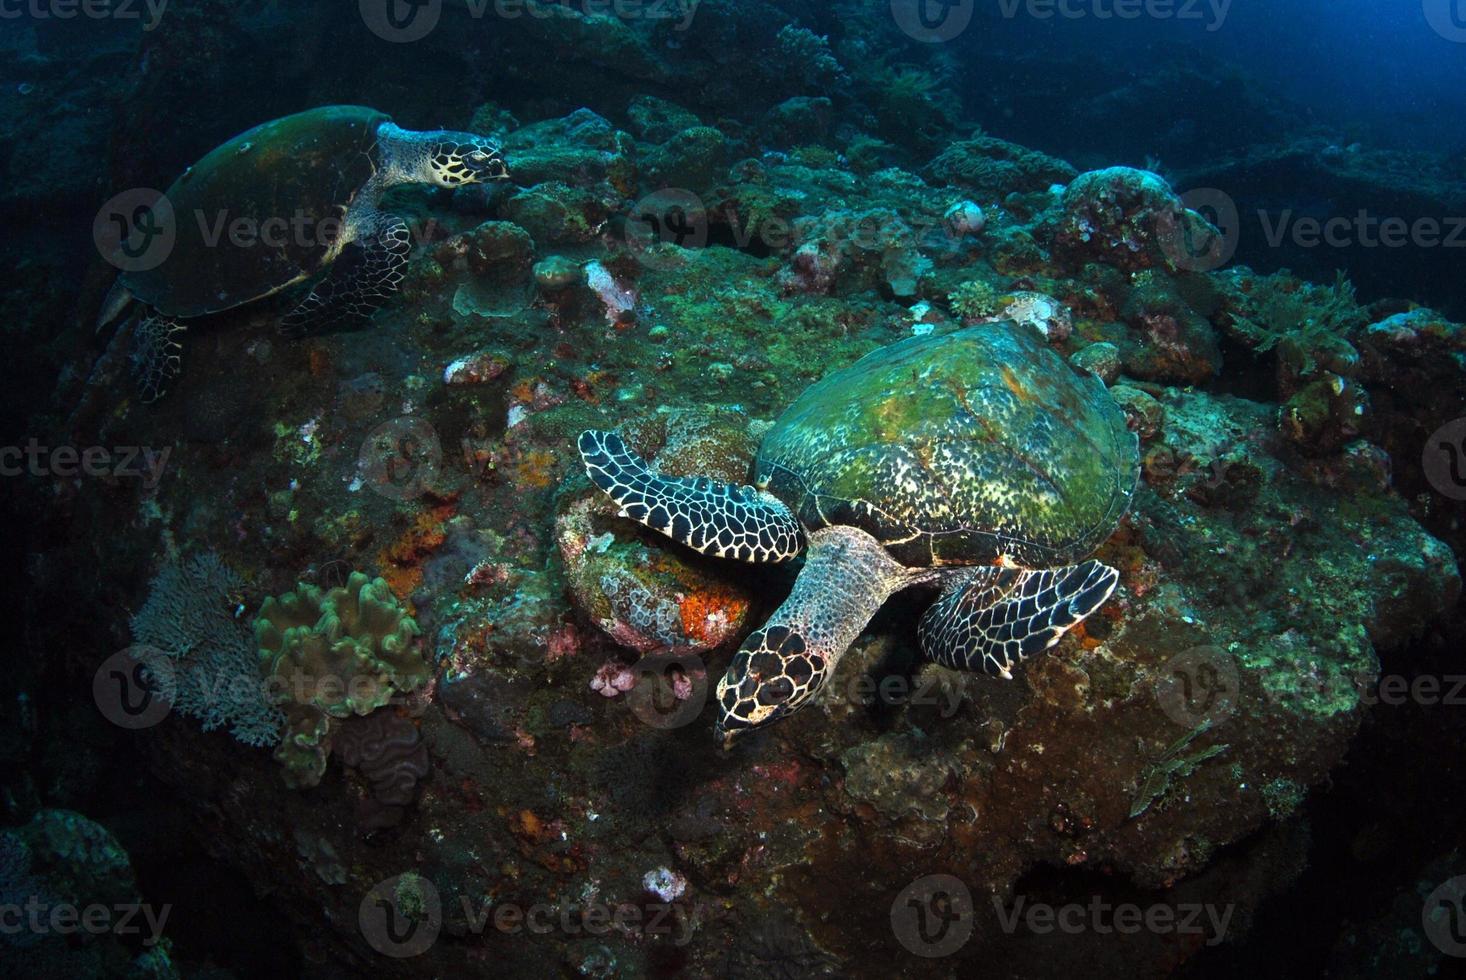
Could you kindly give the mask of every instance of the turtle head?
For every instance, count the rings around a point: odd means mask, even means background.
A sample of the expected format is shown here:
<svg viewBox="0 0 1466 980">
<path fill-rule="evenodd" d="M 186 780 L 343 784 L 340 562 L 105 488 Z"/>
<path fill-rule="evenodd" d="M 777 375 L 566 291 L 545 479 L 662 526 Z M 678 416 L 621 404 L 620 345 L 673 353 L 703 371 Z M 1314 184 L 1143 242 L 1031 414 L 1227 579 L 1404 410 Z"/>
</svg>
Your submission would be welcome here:
<svg viewBox="0 0 1466 980">
<path fill-rule="evenodd" d="M 499 143 L 493 139 L 468 133 L 449 131 L 412 131 L 403 129 L 389 121 L 382 124 L 377 131 L 382 161 L 382 172 L 378 178 L 383 186 L 415 182 L 423 182 L 447 188 L 507 179 L 509 172 Z"/>
<path fill-rule="evenodd" d="M 717 687 L 718 718 L 715 734 L 726 748 L 746 733 L 783 719 L 816 699 L 846 650 L 889 596 L 919 579 L 921 575 L 899 564 L 872 535 L 856 527 L 831 526 L 810 533 L 807 559 L 789 596 L 764 626 L 749 635 L 735 655 Z"/>
<path fill-rule="evenodd" d="M 436 134 L 429 144 L 427 158 L 430 181 L 438 186 L 450 188 L 471 184 L 508 179 L 509 172 L 499 144 L 491 139 L 464 133 L 445 133 Z"/>
<path fill-rule="evenodd" d="M 818 692 L 827 674 L 827 660 L 820 652 L 807 649 L 804 637 L 796 630 L 784 625 L 769 625 L 749 636 L 735 656 L 717 687 L 718 715 L 714 735 L 727 749 L 740 736 L 773 723 L 799 709 Z"/>
</svg>

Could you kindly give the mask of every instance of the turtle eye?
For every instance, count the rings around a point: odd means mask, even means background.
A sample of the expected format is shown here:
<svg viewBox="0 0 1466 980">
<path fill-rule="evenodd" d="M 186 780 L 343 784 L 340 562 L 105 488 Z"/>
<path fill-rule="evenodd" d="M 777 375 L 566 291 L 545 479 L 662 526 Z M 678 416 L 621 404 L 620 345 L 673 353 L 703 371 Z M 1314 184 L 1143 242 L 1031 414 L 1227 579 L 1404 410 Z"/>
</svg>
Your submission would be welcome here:
<svg viewBox="0 0 1466 980">
<path fill-rule="evenodd" d="M 475 150 L 470 153 L 469 158 L 475 162 L 481 162 L 488 159 L 488 155 L 482 150 Z"/>
</svg>

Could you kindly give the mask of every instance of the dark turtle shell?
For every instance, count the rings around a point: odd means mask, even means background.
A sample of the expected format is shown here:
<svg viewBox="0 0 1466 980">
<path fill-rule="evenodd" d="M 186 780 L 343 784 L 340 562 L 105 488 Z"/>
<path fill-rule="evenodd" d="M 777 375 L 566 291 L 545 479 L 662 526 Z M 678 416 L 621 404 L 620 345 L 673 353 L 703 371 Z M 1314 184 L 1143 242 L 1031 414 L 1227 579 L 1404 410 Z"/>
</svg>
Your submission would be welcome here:
<svg viewBox="0 0 1466 980">
<path fill-rule="evenodd" d="M 1088 555 L 1115 527 L 1129 506 L 1139 471 L 1137 439 L 1100 379 L 1079 376 L 1028 326 L 1002 322 L 891 343 L 811 386 L 786 411 L 762 441 L 754 481 L 788 504 L 807 528 L 854 525 L 870 533 L 907 567 L 1008 561 L 1031 569 L 1069 564 Z"/>
<path fill-rule="evenodd" d="M 122 281 L 134 296 L 169 316 L 190 317 L 225 310 L 271 294 L 317 273 L 331 256 L 331 246 L 345 212 L 376 169 L 376 132 L 389 117 L 373 109 L 355 106 L 326 106 L 264 123 L 217 147 L 175 181 L 165 194 L 172 208 L 175 239 L 165 260 L 154 269 L 125 273 Z"/>
</svg>

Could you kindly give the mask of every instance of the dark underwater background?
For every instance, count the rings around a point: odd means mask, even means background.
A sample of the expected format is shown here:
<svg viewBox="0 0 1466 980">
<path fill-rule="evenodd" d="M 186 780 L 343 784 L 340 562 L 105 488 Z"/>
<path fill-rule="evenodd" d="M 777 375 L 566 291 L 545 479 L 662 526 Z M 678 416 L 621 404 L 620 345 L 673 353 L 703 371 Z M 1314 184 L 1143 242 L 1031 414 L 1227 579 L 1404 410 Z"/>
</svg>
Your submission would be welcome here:
<svg viewBox="0 0 1466 980">
<path fill-rule="evenodd" d="M 1 551 L 15 627 L 0 686 L 0 974 L 9 977 L 1053 977 L 1416 977 L 1457 975 L 1466 952 L 1466 627 L 1458 563 L 1466 544 L 1466 8 L 1459 0 L 801 2 L 782 0 L 224 2 L 110 3 L 0 2 Z M 1009 320 L 1106 385 L 1139 439 L 1140 479 L 1129 513 L 1094 556 L 1120 570 L 1120 589 L 1084 626 L 1004 680 L 924 664 L 914 634 L 930 592 L 897 595 L 843 658 L 834 695 L 725 752 L 714 743 L 708 692 L 741 642 L 787 595 L 793 572 L 708 559 L 628 522 L 587 482 L 574 441 L 583 428 L 615 429 L 665 473 L 745 482 L 762 435 L 808 384 L 896 340 Z M 365 327 L 286 338 L 276 328 L 298 291 L 190 321 L 173 390 L 146 405 L 128 375 L 133 315 L 95 329 L 117 269 L 104 232 L 131 194 L 160 191 L 213 148 L 264 121 L 331 104 L 372 106 L 410 130 L 452 129 L 501 140 L 511 180 L 462 188 L 399 187 L 386 200 L 414 229 L 403 287 Z M 318 657 L 368 686 L 325 709 L 266 684 L 290 656 Z"/>
</svg>

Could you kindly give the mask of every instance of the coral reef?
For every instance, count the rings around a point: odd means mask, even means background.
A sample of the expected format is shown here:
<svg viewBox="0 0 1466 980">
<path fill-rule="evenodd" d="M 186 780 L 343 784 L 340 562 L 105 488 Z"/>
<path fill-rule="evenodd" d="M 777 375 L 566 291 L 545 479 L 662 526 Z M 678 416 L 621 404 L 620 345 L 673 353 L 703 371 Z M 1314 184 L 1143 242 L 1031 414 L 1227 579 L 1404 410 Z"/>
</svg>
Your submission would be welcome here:
<svg viewBox="0 0 1466 980">
<path fill-rule="evenodd" d="M 82 807 L 155 786 L 261 902 L 228 921 L 287 916 L 303 958 L 272 971 L 537 975 L 804 976 L 1131 971 L 1140 960 L 1186 971 L 1202 949 L 1145 934 L 1120 947 L 1092 934 L 1025 943 L 1001 930 L 1016 900 L 1129 896 L 1234 906 L 1249 921 L 1306 863 L 1310 820 L 1344 787 L 1388 829 L 1352 829 L 1326 859 L 1377 875 L 1420 831 L 1420 818 L 1370 781 L 1452 730 L 1440 712 L 1402 743 L 1372 695 L 1382 672 L 1451 671 L 1458 644 L 1463 511 L 1421 468 L 1426 436 L 1461 414 L 1466 341 L 1448 249 L 1413 268 L 1379 249 L 1336 281 L 1317 254 L 1302 275 L 1199 263 L 1176 245 L 1215 234 L 1175 189 L 1233 186 L 1245 211 L 1275 186 L 1367 191 L 1380 212 L 1459 213 L 1459 173 L 1330 138 L 1245 151 L 1243 133 L 1179 116 L 1177 104 L 1236 100 L 1271 126 L 1281 103 L 1203 64 L 1167 63 L 1146 80 L 1096 58 L 1068 66 L 1032 48 L 965 59 L 911 42 L 876 4 L 803 5 L 703 0 L 695 25 L 570 11 L 475 24 L 464 3 L 443 4 L 444 27 L 415 44 L 374 43 L 353 8 L 296 14 L 312 34 L 273 32 L 282 12 L 213 0 L 181 10 L 135 49 L 2 57 L 37 89 L 10 97 L 7 214 L 94 205 L 105 160 L 111 187 L 140 186 L 276 109 L 359 96 L 408 122 L 464 125 L 503 136 L 514 184 L 403 194 L 417 236 L 400 298 L 366 329 L 282 342 L 266 309 L 224 317 L 190 337 L 189 370 L 169 399 L 147 408 L 109 384 L 90 334 L 106 271 L 40 255 L 44 236 L 16 234 L 13 395 L 55 444 L 172 447 L 163 480 L 17 480 L 38 545 L 13 551 L 50 612 L 83 605 L 112 615 L 32 617 L 3 761 L 44 760 L 47 780 L 3 779 L 15 827 L 0 835 L 0 890 L 136 898 L 117 840 L 53 804 Z M 1059 356 L 1103 380 L 1141 441 L 1142 476 L 1131 513 L 1098 555 L 1122 573 L 1113 601 L 1009 682 L 920 664 L 914 625 L 926 595 L 898 597 L 848 654 L 849 684 L 783 726 L 722 755 L 708 739 L 707 675 L 785 592 L 794 570 L 708 562 L 624 520 L 586 484 L 574 447 L 580 430 L 614 427 L 662 471 L 743 482 L 766 425 L 815 379 L 901 337 L 1014 317 L 1042 331 Z M 99 652 L 120 647 L 127 608 L 138 654 L 188 722 L 119 737 L 88 714 L 33 710 L 37 696 L 95 672 Z M 947 868 L 979 892 L 970 943 L 929 965 L 892 939 L 891 904 L 917 875 Z M 442 896 L 442 939 L 408 962 L 380 955 L 359 927 L 363 896 L 395 875 L 404 905 Z M 1402 879 L 1394 906 L 1360 909 L 1333 953 L 1342 975 L 1366 960 L 1430 967 L 1402 910 L 1421 899 Z M 35 974 L 169 975 L 167 949 L 51 939 L 11 953 L 48 950 Z M 542 903 L 579 927 L 593 908 L 636 912 L 600 935 L 499 934 L 474 911 Z M 1110 128 L 1142 97 L 1167 124 L 1154 147 L 1069 137 Z M 375 59 L 373 72 L 304 70 L 335 38 Z M 1444 878 L 1456 859 L 1431 826 L 1429 850 L 1398 865 Z M 228 98 L 268 71 L 290 79 L 288 98 Z M 43 182 L 35 153 L 59 132 L 78 145 Z M 118 753 L 64 760 L 62 729 Z M 1080 169 L 1142 159 L 1149 151 L 1181 170 Z M 703 212 L 704 225 L 659 223 L 669 202 Z M 265 599 L 249 637 L 243 581 Z M 203 680 L 228 674 L 251 682 L 224 694 Z M 182 550 L 148 584 L 136 570 Z M 105 133 L 108 106 L 126 91 L 130 104 Z"/>
<path fill-rule="evenodd" d="M 1251 906 L 1276 883 L 1259 879 L 1234 896 L 1216 855 L 1253 849 L 1333 769 L 1359 728 L 1380 652 L 1398 649 L 1453 601 L 1460 584 L 1449 550 L 1426 532 L 1383 474 L 1417 466 L 1419 433 L 1461 374 L 1461 328 L 1427 311 L 1362 308 L 1343 287 L 1181 267 L 1169 259 L 1165 223 L 1179 203 L 1160 177 L 1130 170 L 1087 175 L 982 137 L 913 169 L 864 165 L 805 102 L 779 110 L 788 152 L 765 152 L 717 114 L 629 98 L 629 133 L 586 111 L 506 132 L 524 184 L 497 197 L 459 195 L 461 214 L 412 261 L 407 303 L 370 332 L 311 339 L 313 351 L 246 355 L 248 329 L 220 330 L 192 356 L 202 377 L 242 364 L 262 416 L 249 480 L 269 491 L 254 501 L 204 455 L 149 506 L 232 546 L 229 559 L 262 570 L 284 554 L 381 570 L 398 591 L 355 574 L 334 589 L 304 585 L 260 610 L 261 647 L 271 675 L 303 669 L 367 680 L 364 692 L 286 698 L 287 736 L 276 751 L 290 785 L 315 787 L 308 796 L 259 785 L 246 805 L 221 786 L 233 857 L 297 902 L 352 920 L 346 891 L 399 870 L 362 844 L 385 833 L 412 842 L 417 872 L 447 894 L 586 892 L 632 903 L 679 880 L 693 940 L 685 952 L 643 932 L 555 950 L 575 964 L 674 962 L 690 973 L 776 969 L 818 975 L 850 962 L 890 963 L 888 908 L 917 863 L 952 861 L 1005 896 L 1035 867 L 1104 869 L 1107 879 L 1151 888 L 1171 884 Z M 1011 683 L 912 665 L 914 603 L 897 603 L 848 654 L 862 697 L 842 691 L 728 758 L 706 745 L 706 675 L 781 590 L 781 572 L 706 561 L 624 520 L 584 481 L 573 447 L 581 428 L 611 426 L 664 472 L 743 481 L 764 428 L 813 379 L 903 335 L 1020 314 L 1078 367 L 1102 377 L 1142 440 L 1143 476 L 1132 515 L 1099 555 L 1123 573 L 1118 598 Z M 707 244 L 646 243 L 617 231 L 617 213 L 673 176 L 706 186 Z M 1177 708 L 1169 683 L 1199 647 L 1231 687 L 1228 714 L 1203 728 Z M 451 312 L 459 286 L 498 275 L 534 299 L 493 318 Z M 1358 427 L 1344 426 L 1346 401 L 1313 401 L 1336 376 L 1369 396 Z M 342 615 L 337 645 L 327 606 L 365 597 L 370 639 L 358 643 Z M 178 780 L 205 783 L 222 750 L 187 743 Z M 807 914 L 834 887 L 869 911 L 834 924 Z M 374 431 L 400 412 L 416 420 L 386 433 L 392 482 L 378 480 Z M 546 943 L 508 948 L 506 969 L 532 970 Z M 1258 363 L 1263 387 L 1230 394 L 1236 373 Z M 428 955 L 444 972 L 457 967 L 459 948 L 443 942 Z M 360 841 L 321 825 L 352 812 Z M 736 902 L 712 916 L 713 895 L 736 885 Z M 279 819 L 307 835 L 280 851 Z M 650 814 L 666 834 L 634 832 Z M 974 939 L 962 966 L 992 948 Z M 345 949 L 360 940 L 326 928 Z"/>
<path fill-rule="evenodd" d="M 780 283 L 787 291 L 812 293 L 859 292 L 883 282 L 896 297 L 915 297 L 921 279 L 932 267 L 931 259 L 920 252 L 915 231 L 892 209 L 874 209 L 862 212 L 838 210 L 794 222 L 794 236 L 800 244 L 792 256 L 790 268 L 781 273 Z"/>
</svg>

